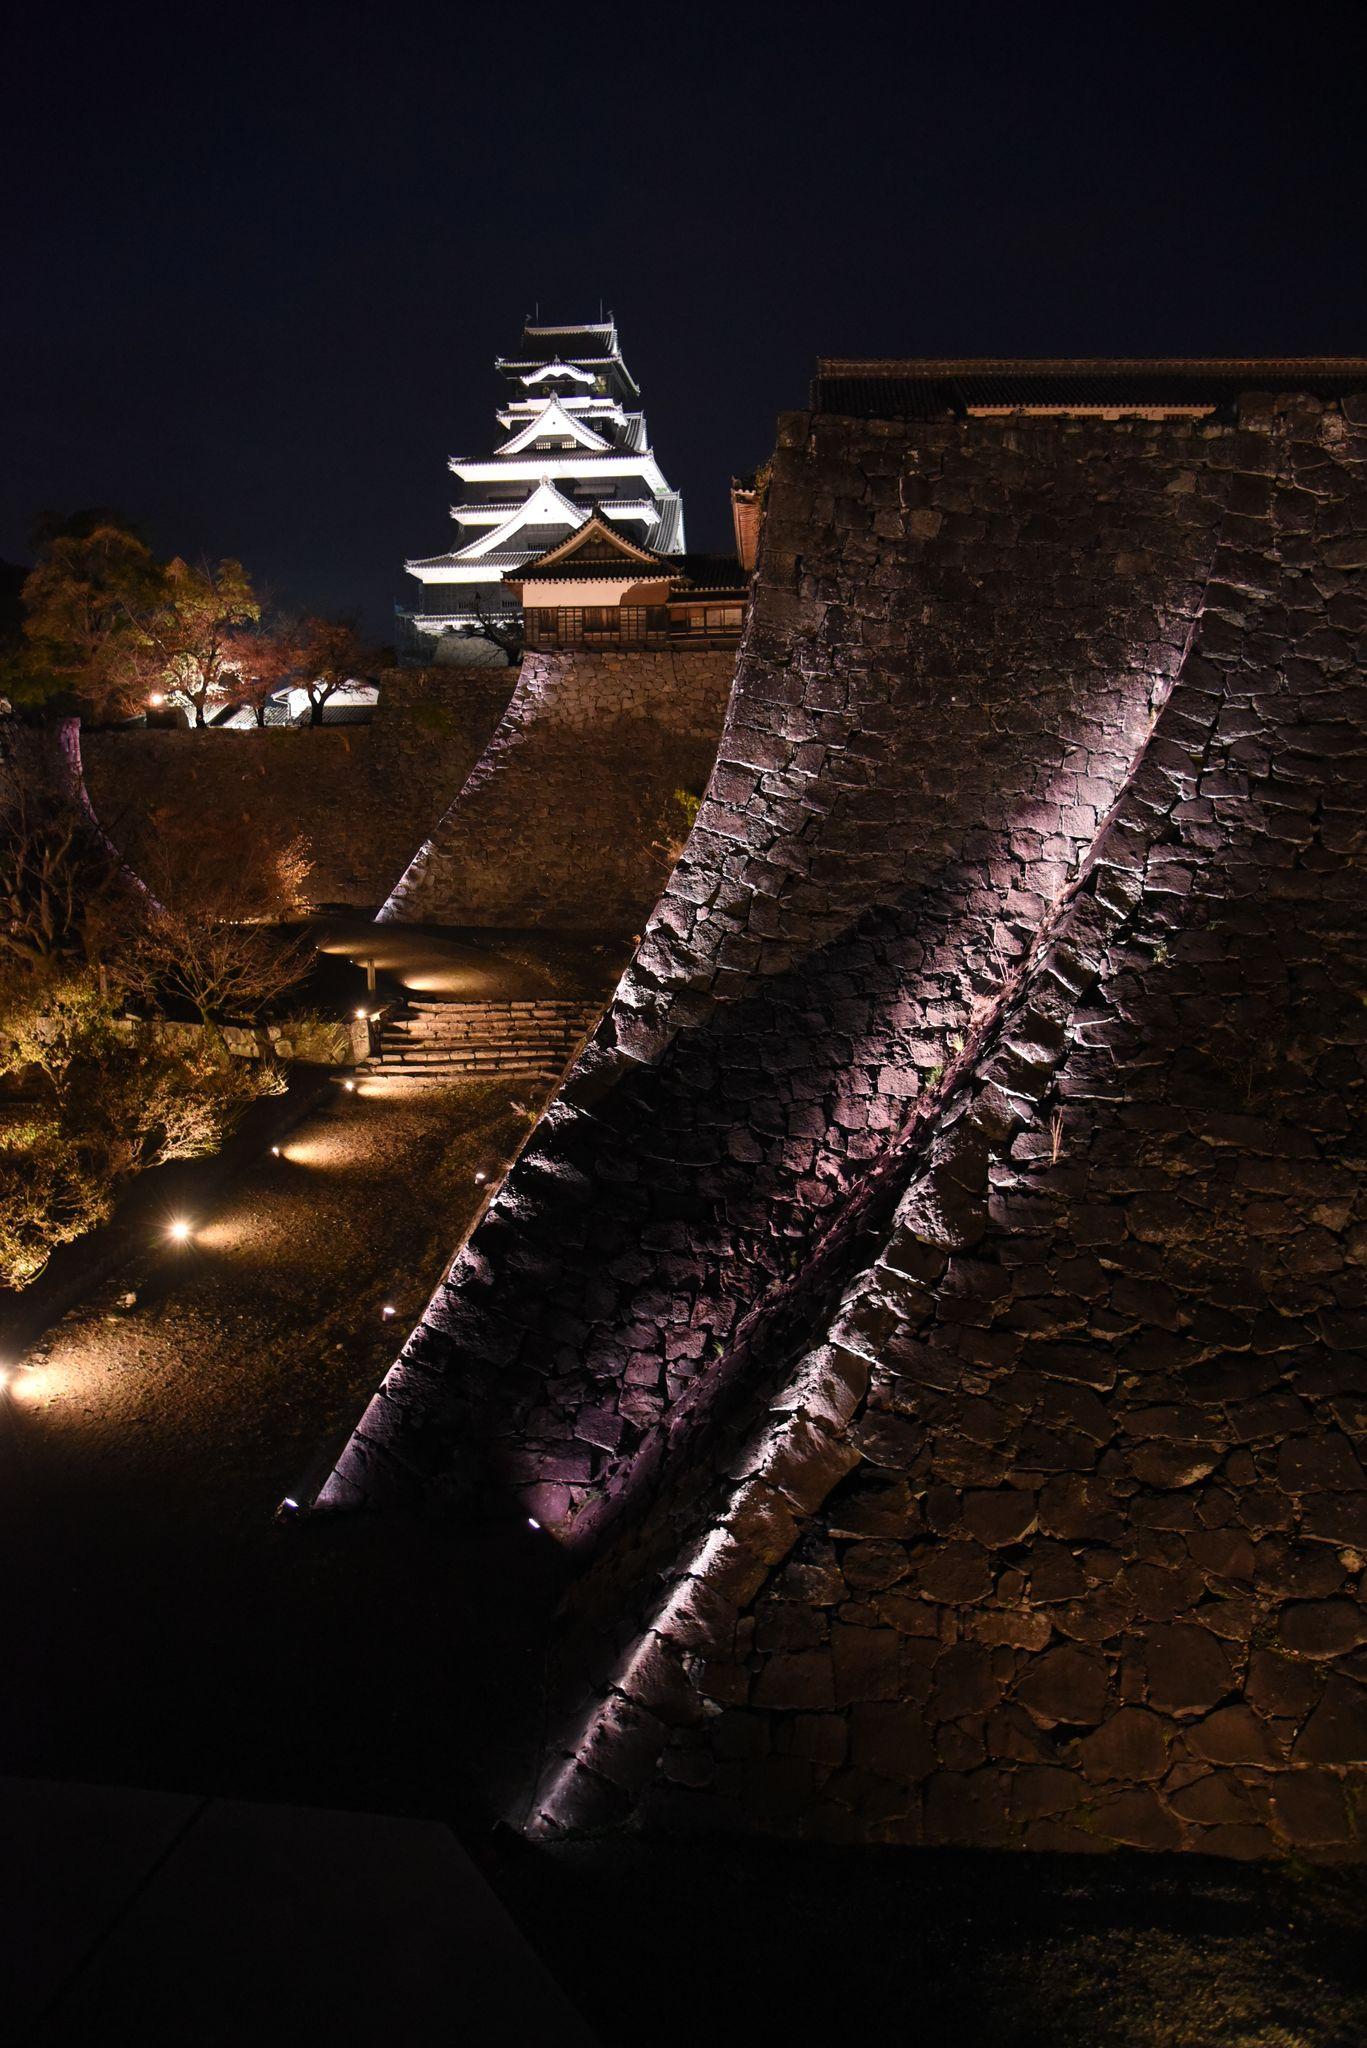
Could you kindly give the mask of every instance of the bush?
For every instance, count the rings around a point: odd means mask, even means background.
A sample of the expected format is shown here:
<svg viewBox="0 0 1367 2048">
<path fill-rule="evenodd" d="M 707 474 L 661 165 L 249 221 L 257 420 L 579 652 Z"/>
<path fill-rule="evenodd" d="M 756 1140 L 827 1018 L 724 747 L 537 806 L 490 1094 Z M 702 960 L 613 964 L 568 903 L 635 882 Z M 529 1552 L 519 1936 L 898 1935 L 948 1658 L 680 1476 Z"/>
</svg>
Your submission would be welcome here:
<svg viewBox="0 0 1367 2048">
<path fill-rule="evenodd" d="M 206 1039 L 187 1052 L 165 1047 L 150 1032 L 126 1036 L 93 971 L 70 973 L 20 1001 L 6 1002 L 0 1036 L 0 1072 L 41 1096 L 41 1105 L 24 1121 L 0 1130 L 0 1283 L 20 1289 L 41 1275 L 53 1250 L 107 1219 L 120 1189 L 137 1173 L 170 1161 L 208 1155 L 219 1149 L 249 1102 L 285 1086 L 276 1062 L 238 1060 Z"/>
<path fill-rule="evenodd" d="M 0 1284 L 18 1290 L 40 1277 L 54 1249 L 106 1221 L 113 1207 L 113 1186 L 92 1178 L 77 1146 L 62 1135 L 55 1124 L 34 1122 L 0 1130 Z"/>
</svg>

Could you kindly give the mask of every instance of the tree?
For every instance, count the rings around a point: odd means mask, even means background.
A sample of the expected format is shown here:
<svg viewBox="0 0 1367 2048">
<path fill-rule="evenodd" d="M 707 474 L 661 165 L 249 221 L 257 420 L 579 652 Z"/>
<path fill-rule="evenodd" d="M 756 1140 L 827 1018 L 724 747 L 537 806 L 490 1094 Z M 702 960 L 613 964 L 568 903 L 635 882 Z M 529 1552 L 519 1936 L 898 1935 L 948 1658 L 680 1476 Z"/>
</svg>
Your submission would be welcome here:
<svg viewBox="0 0 1367 2048">
<path fill-rule="evenodd" d="M 138 621 L 160 602 L 162 576 L 148 548 L 136 535 L 109 517 L 91 525 L 83 518 L 70 523 L 76 530 L 51 530 L 21 588 L 24 608 L 23 645 L 6 669 L 5 690 L 15 703 L 34 706 L 66 703 L 94 721 L 126 718 L 141 708 L 145 693 L 145 647 Z"/>
<path fill-rule="evenodd" d="M 273 625 L 234 629 L 229 635 L 224 660 L 229 694 L 251 709 L 258 727 L 265 727 L 267 708 L 271 700 L 299 676 L 303 652 L 300 627 L 289 621 Z"/>
<path fill-rule="evenodd" d="M 224 1022 L 252 1022 L 305 979 L 313 963 L 314 949 L 307 939 L 281 930 L 280 921 L 302 910 L 311 864 L 305 841 L 299 836 L 275 853 L 225 837 L 217 829 L 185 823 L 175 835 L 161 833 L 143 862 L 144 875 L 154 899 L 127 975 L 131 986 L 146 999 L 186 1003 L 215 1037 Z"/>
<path fill-rule="evenodd" d="M 54 1248 L 107 1221 L 120 1188 L 132 1175 L 166 1162 L 217 1150 L 247 1103 L 284 1085 L 275 1062 L 236 1060 L 204 1040 L 183 1051 L 165 1043 L 154 1026 L 138 1026 L 117 1018 L 115 999 L 83 965 L 44 982 L 8 983 L 0 1013 L 0 1075 L 18 1079 L 28 1099 L 21 1121 L 0 1125 L 0 1284 L 21 1288 L 40 1276 Z"/>
<path fill-rule="evenodd" d="M 0 1105 L 0 1285 L 24 1287 L 41 1273 L 53 1249 L 106 1220 L 124 1181 L 152 1165 L 215 1150 L 246 1103 L 283 1085 L 274 1060 L 232 1058 L 217 1024 L 228 1015 L 252 1015 L 298 982 L 312 960 L 311 948 L 265 921 L 299 908 L 309 863 L 298 842 L 275 855 L 253 854 L 202 822 L 195 840 L 161 838 L 154 880 L 161 903 L 132 881 L 90 817 L 51 774 L 51 760 L 9 737 L 0 774 L 0 1080 L 9 1081 L 9 1117 Z M 120 1014 L 128 992 L 179 994 L 208 1028 L 179 1045 L 159 1018 L 141 1024 Z"/>
<path fill-rule="evenodd" d="M 158 693 L 192 710 L 197 728 L 207 725 L 206 708 L 228 690 L 235 630 L 259 618 L 260 608 L 243 564 L 232 559 L 195 566 L 176 556 L 162 570 L 156 603 L 134 614 L 141 673 L 149 694 Z"/>
<path fill-rule="evenodd" d="M 100 971 L 126 950 L 139 909 L 134 884 L 88 814 L 66 795 L 47 787 L 33 765 L 11 750 L 4 763 L 4 801 L 0 808 L 0 965 L 41 976 L 60 963 L 83 959 Z"/>
<path fill-rule="evenodd" d="M 322 724 L 324 706 L 331 697 L 349 681 L 374 676 L 380 665 L 380 652 L 362 640 L 355 617 L 343 616 L 332 619 L 308 618 L 302 625 L 299 678 L 309 697 L 310 725 Z"/>
<path fill-rule="evenodd" d="M 487 639 L 507 654 L 509 665 L 515 665 L 522 659 L 525 643 L 525 630 L 524 617 L 520 610 L 516 613 L 496 612 L 487 608 L 479 587 L 475 585 L 473 603 L 479 624 L 476 636 Z"/>
</svg>

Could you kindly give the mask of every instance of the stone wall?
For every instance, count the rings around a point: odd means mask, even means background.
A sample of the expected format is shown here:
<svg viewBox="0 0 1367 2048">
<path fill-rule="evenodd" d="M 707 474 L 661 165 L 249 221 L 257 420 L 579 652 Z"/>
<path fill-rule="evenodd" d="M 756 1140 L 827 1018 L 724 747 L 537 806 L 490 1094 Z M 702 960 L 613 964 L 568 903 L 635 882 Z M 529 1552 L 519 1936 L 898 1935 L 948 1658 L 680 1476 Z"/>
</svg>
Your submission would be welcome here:
<svg viewBox="0 0 1367 2048">
<path fill-rule="evenodd" d="M 728 652 L 583 651 L 525 654 L 514 696 L 490 745 L 452 807 L 395 888 L 383 914 L 391 920 L 513 927 L 543 926 L 631 931 L 639 928 L 659 894 L 686 826 L 673 796 L 678 789 L 700 793 L 712 766 L 735 662 Z"/>
<path fill-rule="evenodd" d="M 604 1023 L 368 1410 L 320 1504 L 515 1494 L 562 1543 L 599 1553 L 577 1603 L 601 1691 L 546 1780 L 538 1825 L 553 1829 L 621 1817 L 842 1839 L 1350 1854 L 1367 1753 L 1364 1290 L 1362 804 L 1367 722 L 1361 679 L 1367 439 L 1360 407 L 1247 397 L 1239 422 L 786 422 L 775 466 L 754 608 L 708 802 Z"/>
<path fill-rule="evenodd" d="M 383 677 L 374 721 L 367 725 L 220 731 L 151 730 L 86 732 L 81 738 L 85 778 L 96 814 L 136 871 L 149 836 L 184 819 L 211 818 L 227 831 L 282 845 L 302 831 L 314 853 L 314 900 L 358 907 L 378 906 L 476 763 L 507 702 L 515 679 L 510 671 L 391 671 Z"/>
</svg>

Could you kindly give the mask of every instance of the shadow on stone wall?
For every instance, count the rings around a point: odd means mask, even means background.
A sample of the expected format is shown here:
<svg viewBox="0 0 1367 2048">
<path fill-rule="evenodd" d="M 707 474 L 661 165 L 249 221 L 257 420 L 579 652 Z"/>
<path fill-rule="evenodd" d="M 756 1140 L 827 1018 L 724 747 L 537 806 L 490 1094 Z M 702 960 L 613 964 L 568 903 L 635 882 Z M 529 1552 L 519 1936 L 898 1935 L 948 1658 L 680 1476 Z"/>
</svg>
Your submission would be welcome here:
<svg viewBox="0 0 1367 2048">
<path fill-rule="evenodd" d="M 1363 1614 L 1366 1218 L 1347 1164 L 1363 1150 L 1362 693 L 1363 438 L 1352 406 L 1247 400 L 1239 427 L 1193 422 L 896 424 L 794 419 L 776 461 L 755 609 L 707 802 L 612 1010 L 364 1418 L 320 1505 L 510 1492 L 562 1541 L 600 1549 L 578 1603 L 612 1678 L 549 1774 L 537 1824 L 552 1830 L 624 1817 L 840 1839 L 1351 1854 L 1367 1744 Z"/>
</svg>

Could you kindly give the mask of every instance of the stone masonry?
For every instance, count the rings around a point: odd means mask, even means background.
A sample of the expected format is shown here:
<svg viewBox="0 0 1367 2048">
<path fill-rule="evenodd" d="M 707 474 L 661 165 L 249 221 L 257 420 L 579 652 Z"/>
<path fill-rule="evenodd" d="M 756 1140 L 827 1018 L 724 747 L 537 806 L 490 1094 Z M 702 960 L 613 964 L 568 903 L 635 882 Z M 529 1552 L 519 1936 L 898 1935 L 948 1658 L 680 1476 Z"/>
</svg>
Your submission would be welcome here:
<svg viewBox="0 0 1367 2048">
<path fill-rule="evenodd" d="M 1360 403 L 1248 396 L 1236 421 L 785 421 L 774 469 L 755 599 L 718 758 L 696 828 L 603 1023 L 372 1402 L 319 1505 L 517 1497 L 562 1543 L 595 1560 L 576 1597 L 575 1668 L 597 1670 L 596 1694 L 551 1761 L 535 1824 L 553 1830 L 620 1819 L 851 1840 L 1353 1855 L 1367 1759 L 1366 1211 L 1361 1203 L 1367 943 L 1362 908 L 1367 417 Z"/>
<path fill-rule="evenodd" d="M 230 833 L 247 832 L 280 846 L 302 831 L 314 856 L 312 888 L 318 902 L 370 909 L 379 904 L 475 764 L 506 706 L 515 679 L 509 670 L 464 672 L 395 670 L 383 676 L 375 717 L 370 724 L 200 732 L 173 730 L 91 731 L 82 735 L 81 751 L 87 788 L 100 821 L 136 871 L 148 836 L 186 816 L 211 818 Z"/>
<path fill-rule="evenodd" d="M 420 848 L 381 912 L 385 919 L 523 928 L 532 926 L 637 931 L 653 906 L 672 864 L 671 842 L 682 839 L 687 822 L 674 800 L 677 789 L 701 793 L 713 763 L 736 658 L 725 651 L 574 650 L 525 654 L 511 702 L 488 748 L 431 838 Z"/>
</svg>

